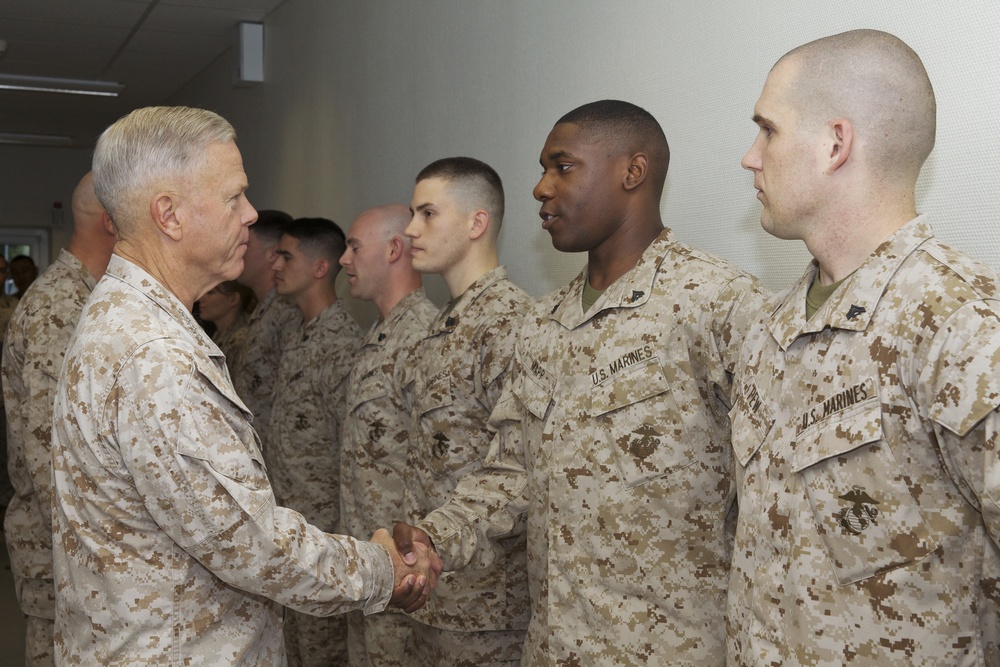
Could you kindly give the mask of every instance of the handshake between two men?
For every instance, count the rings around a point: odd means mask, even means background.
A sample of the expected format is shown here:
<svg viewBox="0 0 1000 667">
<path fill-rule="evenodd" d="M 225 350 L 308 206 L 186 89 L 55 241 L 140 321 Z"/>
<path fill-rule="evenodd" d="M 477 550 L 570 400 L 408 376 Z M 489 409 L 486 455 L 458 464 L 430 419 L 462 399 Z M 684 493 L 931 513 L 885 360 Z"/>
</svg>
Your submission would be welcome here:
<svg viewBox="0 0 1000 667">
<path fill-rule="evenodd" d="M 443 562 L 436 552 L 428 535 L 421 530 L 403 523 L 396 523 L 392 537 L 386 529 L 380 529 L 375 532 L 370 541 L 386 548 L 392 559 L 394 575 L 394 585 L 390 604 L 408 613 L 415 612 L 423 607 L 436 587 L 443 568 Z"/>
</svg>

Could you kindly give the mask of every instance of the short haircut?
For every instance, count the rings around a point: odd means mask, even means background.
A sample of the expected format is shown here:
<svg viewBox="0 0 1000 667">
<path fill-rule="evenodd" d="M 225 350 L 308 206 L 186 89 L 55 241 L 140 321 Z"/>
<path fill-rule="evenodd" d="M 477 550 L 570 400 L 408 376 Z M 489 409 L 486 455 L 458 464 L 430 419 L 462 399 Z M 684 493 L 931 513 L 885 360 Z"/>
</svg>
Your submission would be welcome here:
<svg viewBox="0 0 1000 667">
<path fill-rule="evenodd" d="M 416 177 L 415 182 L 433 178 L 437 178 L 449 183 L 450 189 L 457 201 L 469 211 L 481 208 L 486 210 L 489 214 L 494 233 L 498 232 L 503 220 L 504 210 L 504 192 L 501 179 L 494 169 L 482 161 L 469 157 L 450 157 L 437 160 L 424 167 Z"/>
<path fill-rule="evenodd" d="M 139 197 L 165 179 L 178 176 L 198 167 L 209 144 L 236 140 L 236 134 L 231 124 L 215 112 L 187 107 L 147 107 L 138 109 L 121 118 L 105 130 L 98 139 L 93 158 L 94 188 L 98 198 L 119 231 L 133 228 L 136 216 L 141 216 L 148 212 L 148 205 Z"/>
<path fill-rule="evenodd" d="M 789 96 L 800 122 L 818 126 L 840 116 L 849 119 L 865 142 L 869 163 L 876 172 L 887 178 L 914 181 L 935 143 L 936 127 L 936 103 L 933 88 L 921 59 L 908 45 L 895 36 L 885 32 L 864 29 L 850 31 L 818 39 L 798 47 L 784 55 L 772 69 L 784 62 L 796 68 Z"/>
<path fill-rule="evenodd" d="M 661 126 L 649 112 L 632 103 L 616 100 L 601 100 L 582 105 L 561 117 L 556 124 L 573 124 L 604 145 L 613 157 L 630 156 L 639 152 L 646 154 L 649 161 L 649 175 L 657 196 L 662 193 L 669 164 L 670 154 L 668 143 Z"/>
<path fill-rule="evenodd" d="M 336 276 L 340 268 L 339 261 L 346 248 L 346 240 L 344 232 L 336 223 L 328 219 L 317 217 L 313 218 L 302 218 L 296 219 L 283 227 L 282 233 L 298 240 L 302 251 L 311 258 L 320 258 L 328 260 L 331 264 L 330 277 Z"/>
<path fill-rule="evenodd" d="M 15 262 L 27 262 L 30 266 L 35 267 L 35 263 L 32 257 L 27 255 L 21 254 L 11 258 L 10 263 L 12 264 Z"/>
<path fill-rule="evenodd" d="M 255 233 L 258 238 L 267 246 L 275 245 L 279 242 L 285 227 L 294 220 L 291 216 L 283 211 L 275 210 L 258 210 L 258 217 L 256 222 L 249 227 L 250 232 Z"/>
</svg>

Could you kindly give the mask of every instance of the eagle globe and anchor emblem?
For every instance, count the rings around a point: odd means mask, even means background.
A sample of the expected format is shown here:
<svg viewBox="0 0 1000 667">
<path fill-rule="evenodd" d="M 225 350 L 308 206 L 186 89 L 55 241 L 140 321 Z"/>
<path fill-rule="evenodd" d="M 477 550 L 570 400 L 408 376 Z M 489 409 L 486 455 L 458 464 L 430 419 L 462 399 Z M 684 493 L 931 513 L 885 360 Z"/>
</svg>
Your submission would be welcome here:
<svg viewBox="0 0 1000 667">
<path fill-rule="evenodd" d="M 855 485 L 849 492 L 838 498 L 853 503 L 851 507 L 840 510 L 838 521 L 841 527 L 850 534 L 859 535 L 875 522 L 879 512 L 877 508 L 878 502 L 869 495 L 863 487 Z"/>
</svg>

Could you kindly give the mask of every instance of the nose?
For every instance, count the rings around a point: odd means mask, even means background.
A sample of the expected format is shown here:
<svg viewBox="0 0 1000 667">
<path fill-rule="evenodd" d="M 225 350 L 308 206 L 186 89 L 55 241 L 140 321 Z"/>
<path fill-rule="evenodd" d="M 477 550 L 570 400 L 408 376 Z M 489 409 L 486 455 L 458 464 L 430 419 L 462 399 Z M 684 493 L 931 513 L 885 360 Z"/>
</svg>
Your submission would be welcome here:
<svg viewBox="0 0 1000 667">
<path fill-rule="evenodd" d="M 258 214 L 256 210 L 244 196 L 245 209 L 242 219 L 245 225 L 252 225 L 258 220 Z"/>
<path fill-rule="evenodd" d="M 420 235 L 417 232 L 417 214 L 414 214 L 412 217 L 410 222 L 404 230 L 404 235 L 409 238 L 416 238 Z"/>
<path fill-rule="evenodd" d="M 542 175 L 539 181 L 533 189 L 532 195 L 537 201 L 544 202 L 552 197 L 552 191 L 547 169 Z"/>
<path fill-rule="evenodd" d="M 284 258 L 279 254 L 275 253 L 272 262 L 271 270 L 278 271 L 283 269 L 284 263 Z"/>
<path fill-rule="evenodd" d="M 344 252 L 341 256 L 339 260 L 339 264 L 343 267 L 347 267 L 350 263 L 351 254 L 353 253 L 352 249 L 348 246 Z"/>
<path fill-rule="evenodd" d="M 760 157 L 762 138 L 763 132 L 759 132 L 748 151 L 743 157 L 741 161 L 741 166 L 745 169 L 753 171 L 760 171 L 761 167 L 761 161 Z"/>
</svg>

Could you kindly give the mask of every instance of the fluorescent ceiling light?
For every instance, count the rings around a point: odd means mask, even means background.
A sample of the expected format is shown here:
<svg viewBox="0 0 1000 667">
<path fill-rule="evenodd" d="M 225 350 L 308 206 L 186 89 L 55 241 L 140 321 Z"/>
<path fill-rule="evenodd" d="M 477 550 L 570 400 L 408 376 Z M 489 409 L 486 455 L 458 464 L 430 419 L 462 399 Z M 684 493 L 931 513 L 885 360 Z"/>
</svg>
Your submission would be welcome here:
<svg viewBox="0 0 1000 667">
<path fill-rule="evenodd" d="M 115 82 L 44 77 L 0 74 L 0 90 L 14 90 L 89 95 L 111 97 L 118 97 L 125 85 Z"/>
<path fill-rule="evenodd" d="M 73 138 L 68 136 L 20 133 L 10 133 L 0 132 L 0 144 L 65 147 L 73 145 Z"/>
</svg>

